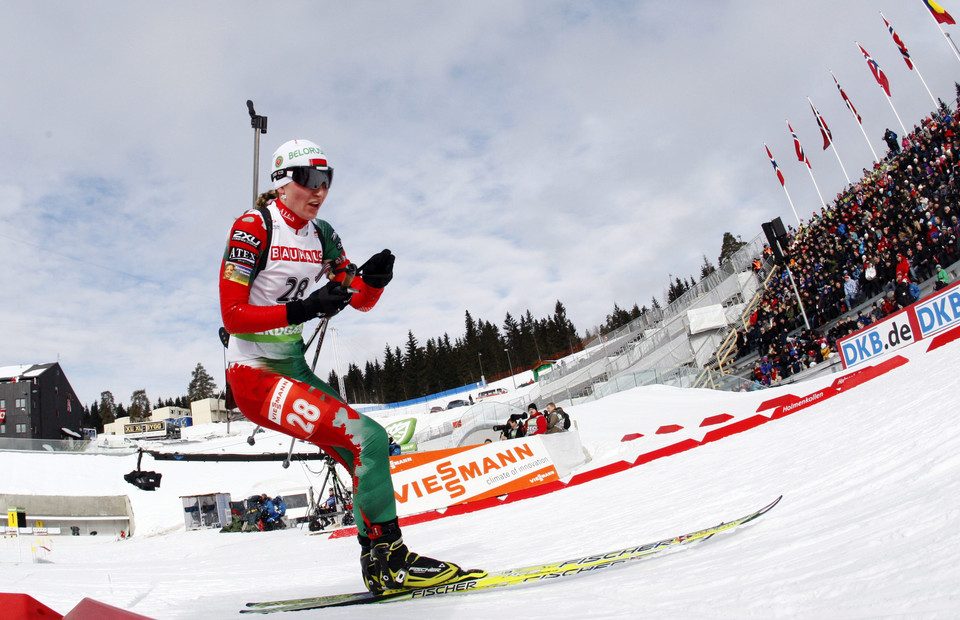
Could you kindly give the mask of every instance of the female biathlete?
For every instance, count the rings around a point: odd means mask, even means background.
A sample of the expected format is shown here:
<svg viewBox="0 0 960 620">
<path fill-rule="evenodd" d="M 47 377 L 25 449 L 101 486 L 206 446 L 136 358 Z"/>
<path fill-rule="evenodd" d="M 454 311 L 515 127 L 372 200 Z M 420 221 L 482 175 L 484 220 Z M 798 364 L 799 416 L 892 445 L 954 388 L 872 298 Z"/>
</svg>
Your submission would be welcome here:
<svg viewBox="0 0 960 620">
<path fill-rule="evenodd" d="M 328 193 L 334 173 L 319 145 L 305 140 L 292 140 L 281 145 L 273 155 L 271 178 L 276 191 L 262 195 L 257 207 L 246 212 L 234 222 L 223 258 L 219 288 L 223 324 L 229 334 L 227 380 L 238 407 L 246 417 L 257 424 L 315 444 L 349 471 L 353 482 L 355 520 L 358 525 L 363 578 L 369 591 L 430 586 L 485 574 L 411 553 L 402 541 L 390 472 L 387 433 L 379 423 L 351 409 L 330 386 L 314 375 L 305 361 L 301 325 L 314 318 L 331 318 L 348 305 L 365 312 L 373 307 L 392 278 L 394 257 L 388 249 L 374 255 L 358 269 L 347 259 L 339 238 L 329 223 L 315 218 Z"/>
</svg>

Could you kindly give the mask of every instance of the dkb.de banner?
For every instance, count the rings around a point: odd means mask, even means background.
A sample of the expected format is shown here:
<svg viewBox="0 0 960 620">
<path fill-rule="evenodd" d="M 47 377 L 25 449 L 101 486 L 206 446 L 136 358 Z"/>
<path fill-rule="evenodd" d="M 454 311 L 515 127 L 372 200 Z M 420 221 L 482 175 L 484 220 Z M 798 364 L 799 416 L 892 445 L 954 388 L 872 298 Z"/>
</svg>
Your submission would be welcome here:
<svg viewBox="0 0 960 620">
<path fill-rule="evenodd" d="M 878 358 L 922 339 L 929 338 L 946 330 L 960 325 L 960 280 L 946 288 L 843 339 L 838 342 L 843 368 L 850 368 Z"/>
</svg>

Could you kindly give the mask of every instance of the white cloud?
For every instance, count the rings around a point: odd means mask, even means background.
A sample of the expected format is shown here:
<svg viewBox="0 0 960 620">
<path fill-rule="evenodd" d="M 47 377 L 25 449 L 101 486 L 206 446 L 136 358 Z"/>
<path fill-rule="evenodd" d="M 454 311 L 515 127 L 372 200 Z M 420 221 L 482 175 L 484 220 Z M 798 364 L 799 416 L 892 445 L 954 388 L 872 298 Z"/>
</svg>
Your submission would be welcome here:
<svg viewBox="0 0 960 620">
<path fill-rule="evenodd" d="M 696 2 L 683 7 L 651 2 L 602 3 L 501 1 L 457 4 L 423 0 L 399 3 L 232 2 L 139 4 L 104 2 L 75 7 L 40 1 L 8 8 L 2 28 L 0 76 L 7 89 L 0 187 L 0 253 L 7 302 L 0 305 L 0 365 L 61 359 L 82 400 L 90 403 L 106 388 L 122 400 L 143 387 L 153 399 L 182 394 L 198 361 L 219 379 L 222 360 L 215 275 L 229 224 L 251 201 L 253 135 L 244 101 L 250 98 L 270 122 L 261 142 L 261 171 L 277 144 L 297 135 L 319 141 L 338 170 L 333 190 L 321 213 L 341 233 L 350 257 L 357 262 L 387 246 L 397 254 L 397 277 L 373 313 L 337 317 L 343 356 L 360 365 L 414 333 L 419 339 L 462 333 L 464 311 L 499 325 L 507 312 L 548 316 L 559 298 L 581 330 L 599 324 L 614 306 L 647 305 L 667 287 L 667 276 L 698 275 L 703 253 L 715 261 L 724 231 L 752 239 L 766 219 L 794 220 L 761 143 L 773 149 L 802 217 L 819 207 L 815 190 L 795 158 L 783 120 L 788 117 L 806 147 L 825 198 L 831 199 L 845 184 L 833 152 L 823 152 L 806 97 L 810 96 L 828 121 L 851 176 L 873 159 L 827 71 L 832 68 L 857 106 L 874 147 L 881 153 L 884 127 L 900 128 L 852 41 L 862 42 L 891 79 L 897 112 L 911 126 L 933 106 L 914 73 L 906 69 L 871 1 L 780 4 Z M 953 101 L 956 59 L 919 2 L 886 11 L 936 95 Z"/>
</svg>

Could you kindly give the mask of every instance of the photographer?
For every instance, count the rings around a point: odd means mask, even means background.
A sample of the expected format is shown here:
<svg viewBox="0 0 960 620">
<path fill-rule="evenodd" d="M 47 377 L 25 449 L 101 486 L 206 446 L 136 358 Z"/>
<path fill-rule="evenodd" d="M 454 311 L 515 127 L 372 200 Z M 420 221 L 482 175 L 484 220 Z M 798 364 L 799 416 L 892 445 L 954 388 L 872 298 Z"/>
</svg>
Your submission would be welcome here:
<svg viewBox="0 0 960 620">
<path fill-rule="evenodd" d="M 547 421 L 542 412 L 539 411 L 535 403 L 530 403 L 528 406 L 528 418 L 525 425 L 525 435 L 528 436 L 543 434 L 547 431 Z"/>
<path fill-rule="evenodd" d="M 243 532 L 256 531 L 261 531 L 263 528 L 261 518 L 263 510 L 263 496 L 257 495 L 248 498 L 245 502 L 245 506 L 244 511 L 241 517 Z"/>
<path fill-rule="evenodd" d="M 509 418 L 506 424 L 492 427 L 494 431 L 501 431 L 500 440 L 506 440 L 519 438 L 525 436 L 525 428 L 521 421 L 527 418 L 527 414 L 523 413 L 519 414 L 512 414 Z"/>
<path fill-rule="evenodd" d="M 560 407 L 556 407 L 555 403 L 551 402 L 546 405 L 547 412 L 546 416 L 547 424 L 546 434 L 550 434 L 563 432 L 570 427 L 570 422 L 568 414 Z"/>
<path fill-rule="evenodd" d="M 390 456 L 399 456 L 402 452 L 402 447 L 397 443 L 393 437 L 388 435 L 389 445 L 389 452 Z"/>
<path fill-rule="evenodd" d="M 283 529 L 286 527 L 283 517 L 286 511 L 286 506 L 285 502 L 281 496 L 271 499 L 265 493 L 260 496 L 262 506 L 261 513 L 261 520 L 264 531 Z"/>
<path fill-rule="evenodd" d="M 318 510 L 319 513 L 331 513 L 336 512 L 337 508 L 336 503 L 335 489 L 331 487 L 328 492 L 328 498 L 320 506 Z"/>
</svg>

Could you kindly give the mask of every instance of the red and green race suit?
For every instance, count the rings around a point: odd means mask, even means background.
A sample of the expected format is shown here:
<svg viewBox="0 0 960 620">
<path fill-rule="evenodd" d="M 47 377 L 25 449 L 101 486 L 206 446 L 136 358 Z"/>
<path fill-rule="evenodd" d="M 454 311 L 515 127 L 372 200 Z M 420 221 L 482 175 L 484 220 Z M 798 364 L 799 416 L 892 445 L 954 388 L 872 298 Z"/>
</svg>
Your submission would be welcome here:
<svg viewBox="0 0 960 620">
<path fill-rule="evenodd" d="M 352 474 L 355 519 L 362 535 L 370 524 L 387 522 L 397 516 L 389 463 L 388 436 L 382 425 L 346 405 L 333 388 L 313 374 L 304 358 L 303 326 L 287 324 L 285 303 L 304 298 L 330 278 L 341 282 L 349 263 L 335 230 L 323 220 L 306 221 L 293 214 L 279 199 L 266 206 L 272 231 L 268 236 L 264 214 L 253 208 L 234 221 L 221 265 L 219 291 L 223 324 L 231 336 L 227 352 L 227 379 L 237 405 L 246 418 L 259 425 L 316 444 Z M 358 275 L 349 285 L 357 291 L 349 304 L 354 308 L 366 312 L 375 305 L 383 290 L 366 285 Z"/>
</svg>

